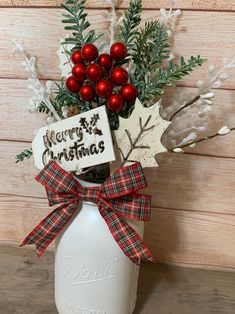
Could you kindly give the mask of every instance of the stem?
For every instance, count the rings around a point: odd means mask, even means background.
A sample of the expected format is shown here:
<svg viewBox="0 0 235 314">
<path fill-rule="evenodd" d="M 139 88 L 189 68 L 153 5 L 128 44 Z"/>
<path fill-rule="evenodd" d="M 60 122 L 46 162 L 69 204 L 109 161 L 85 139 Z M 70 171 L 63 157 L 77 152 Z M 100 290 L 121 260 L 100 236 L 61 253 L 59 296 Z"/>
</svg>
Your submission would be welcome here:
<svg viewBox="0 0 235 314">
<path fill-rule="evenodd" d="M 196 96 L 194 99 L 187 103 L 176 111 L 170 118 L 169 121 L 172 121 L 175 116 L 179 114 L 182 110 L 190 106 L 200 99 L 200 96 Z"/>
<path fill-rule="evenodd" d="M 194 141 L 191 141 L 187 144 L 179 145 L 167 151 L 170 152 L 174 152 L 174 149 L 178 148 L 182 148 L 189 147 L 191 145 L 195 144 L 208 140 L 212 139 L 218 136 L 223 136 L 228 134 L 219 134 L 218 133 L 208 136 L 205 137 Z M 230 127 L 230 131 L 234 131 L 235 129 L 235 127 L 231 128 Z"/>
</svg>

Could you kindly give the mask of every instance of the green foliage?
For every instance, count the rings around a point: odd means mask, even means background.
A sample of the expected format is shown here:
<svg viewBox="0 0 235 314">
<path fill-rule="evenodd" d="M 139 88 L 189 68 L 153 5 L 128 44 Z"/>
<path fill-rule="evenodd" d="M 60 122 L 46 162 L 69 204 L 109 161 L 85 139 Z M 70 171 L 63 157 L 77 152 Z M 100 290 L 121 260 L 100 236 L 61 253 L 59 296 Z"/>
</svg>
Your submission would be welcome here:
<svg viewBox="0 0 235 314">
<path fill-rule="evenodd" d="M 37 111 L 41 113 L 49 115 L 49 114 L 52 115 L 51 111 L 49 109 L 46 105 L 45 102 L 40 102 L 42 103 L 38 106 Z"/>
<path fill-rule="evenodd" d="M 145 68 L 146 72 L 149 71 L 155 71 L 156 67 L 162 64 L 163 61 L 169 57 L 169 45 L 167 32 L 165 26 L 161 24 L 157 21 L 146 22 L 144 28 L 139 30 L 140 31 L 136 40 L 134 53 L 132 57 L 135 65 L 139 67 Z"/>
<path fill-rule="evenodd" d="M 170 60 L 166 68 L 158 68 L 155 72 L 143 73 L 139 73 L 140 76 L 145 75 L 144 80 L 139 77 L 136 77 L 136 83 L 138 86 L 139 94 L 139 98 L 145 106 L 150 101 L 155 98 L 160 97 L 164 92 L 164 87 L 170 87 L 174 86 L 177 81 L 182 79 L 185 76 L 189 74 L 197 67 L 202 65 L 204 61 L 200 56 L 195 57 L 193 56 L 186 62 L 181 56 L 179 64 L 174 63 Z"/>
<path fill-rule="evenodd" d="M 43 101 L 42 101 L 37 110 L 38 112 L 49 115 L 53 117 L 53 112 L 48 108 L 47 104 Z M 49 100 L 48 100 L 51 104 L 51 106 L 53 106 L 58 115 L 62 118 L 62 112 L 61 108 L 62 108 L 59 103 L 55 102 L 52 98 Z"/>
<path fill-rule="evenodd" d="M 159 85 L 161 87 L 165 85 L 168 86 L 174 86 L 175 82 L 182 79 L 184 76 L 189 74 L 197 67 L 202 65 L 204 61 L 205 60 L 200 57 L 200 55 L 196 56 L 197 57 L 191 56 L 187 63 L 182 56 L 180 60 L 179 64 L 176 64 L 172 62 L 174 61 L 169 61 L 168 66 L 166 69 L 159 69 L 159 70 L 156 77 Z"/>
<path fill-rule="evenodd" d="M 175 85 L 176 82 L 192 72 L 194 69 L 202 64 L 204 60 L 199 56 L 190 58 L 186 63 L 182 56 L 178 64 L 169 60 L 169 40 L 166 27 L 158 21 L 153 21 L 147 22 L 140 28 L 142 8 L 142 0 L 131 0 L 129 8 L 124 12 L 124 16 L 120 26 L 118 39 L 126 44 L 130 55 L 122 62 L 117 63 L 120 66 L 126 63 L 130 65 L 130 80 L 138 88 L 138 97 L 145 107 L 150 105 L 164 93 L 164 88 Z M 70 37 L 65 39 L 64 45 L 70 44 L 74 45 L 74 49 L 79 49 L 86 43 L 94 43 L 101 35 L 96 35 L 95 30 L 90 29 L 90 25 L 85 10 L 85 0 L 66 0 L 62 6 L 65 11 L 62 22 L 65 23 L 65 30 L 71 32 Z M 63 118 L 62 109 L 65 106 L 74 106 L 78 108 L 80 113 L 92 109 L 91 103 L 81 100 L 78 94 L 71 93 L 66 87 L 64 79 L 57 86 L 54 98 L 50 100 L 55 109 L 60 117 Z M 119 116 L 126 118 L 130 117 L 135 105 L 134 101 L 133 103 L 125 103 L 123 110 L 119 113 L 112 112 L 108 111 L 108 116 L 111 129 L 115 130 L 119 128 Z M 37 111 L 52 115 L 45 103 L 41 103 Z M 98 106 L 104 105 L 107 101 L 97 97 L 95 100 Z M 72 52 L 65 48 L 65 52 L 68 56 Z"/>
<path fill-rule="evenodd" d="M 24 161 L 26 159 L 28 159 L 33 155 L 32 148 L 31 148 L 24 150 L 24 151 L 17 155 L 16 154 L 15 160 L 16 158 L 16 163 L 18 163 Z"/>
<path fill-rule="evenodd" d="M 119 39 L 121 41 L 125 43 L 129 51 L 134 47 L 134 42 L 136 38 L 138 35 L 138 31 L 137 29 L 141 21 L 142 4 L 142 0 L 131 0 L 129 8 L 124 12 L 124 17 L 122 22 L 120 26 Z"/>
<path fill-rule="evenodd" d="M 111 131 L 112 130 L 117 130 L 119 127 L 119 118 L 118 113 L 110 111 L 106 112 L 108 113 L 108 118 Z"/>
<path fill-rule="evenodd" d="M 163 60 L 169 58 L 169 51 L 168 36 L 164 25 L 161 24 L 157 21 L 149 21 L 151 22 L 146 22 L 144 28 L 140 28 L 140 29 L 136 38 L 133 52 L 131 55 L 133 62 L 136 67 L 144 68 L 148 71 L 155 70 L 155 67 L 162 63 Z"/>
<path fill-rule="evenodd" d="M 70 92 L 66 87 L 64 79 L 63 79 L 58 83 L 56 84 L 57 88 L 54 99 L 50 98 L 52 99 L 49 100 L 59 116 L 63 118 L 62 108 L 65 106 L 73 106 L 78 108 L 80 112 L 84 112 L 89 110 L 92 109 L 89 102 L 85 102 L 80 100 L 79 96 L 75 94 Z M 38 108 L 39 113 L 49 114 L 53 117 L 53 114 L 49 109 L 45 103 L 46 102 L 42 102 Z"/>
<path fill-rule="evenodd" d="M 67 25 L 63 28 L 68 31 L 71 31 L 71 35 L 67 38 L 65 40 L 63 44 L 73 44 L 76 48 L 81 49 L 85 43 L 93 43 L 102 36 L 102 34 L 96 35 L 95 30 L 88 30 L 90 24 L 87 18 L 87 13 L 85 12 L 86 6 L 85 7 L 86 0 L 66 0 L 62 6 L 66 12 L 62 14 L 63 18 L 61 22 Z"/>
<path fill-rule="evenodd" d="M 80 112 L 84 112 L 89 110 L 91 109 L 89 103 L 90 102 L 87 102 L 81 101 L 78 95 L 70 92 L 66 87 L 65 82 L 64 80 L 61 80 L 60 84 L 57 84 L 58 89 L 56 92 L 55 98 L 55 102 L 60 109 L 62 115 L 62 107 L 65 106 L 74 106 L 78 107 Z"/>
</svg>

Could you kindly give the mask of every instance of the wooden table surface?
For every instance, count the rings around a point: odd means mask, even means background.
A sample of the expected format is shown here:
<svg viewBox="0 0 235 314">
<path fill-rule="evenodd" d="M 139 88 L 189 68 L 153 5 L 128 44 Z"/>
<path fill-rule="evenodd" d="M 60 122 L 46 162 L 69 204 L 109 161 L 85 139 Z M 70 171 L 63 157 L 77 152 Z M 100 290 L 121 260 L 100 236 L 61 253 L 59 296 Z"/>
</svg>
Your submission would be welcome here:
<svg viewBox="0 0 235 314">
<path fill-rule="evenodd" d="M 211 314 L 235 314 L 235 272 L 229 272 L 193 269 L 167 265 L 159 263 L 155 265 L 149 264 L 145 264 L 141 267 L 137 306 L 134 314 Z M 35 251 L 29 248 L 20 249 L 13 245 L 0 245 L 0 314 L 55 314 L 57 313 L 54 303 L 53 275 L 54 259 L 53 252 L 48 252 L 38 261 L 35 255 Z"/>
</svg>

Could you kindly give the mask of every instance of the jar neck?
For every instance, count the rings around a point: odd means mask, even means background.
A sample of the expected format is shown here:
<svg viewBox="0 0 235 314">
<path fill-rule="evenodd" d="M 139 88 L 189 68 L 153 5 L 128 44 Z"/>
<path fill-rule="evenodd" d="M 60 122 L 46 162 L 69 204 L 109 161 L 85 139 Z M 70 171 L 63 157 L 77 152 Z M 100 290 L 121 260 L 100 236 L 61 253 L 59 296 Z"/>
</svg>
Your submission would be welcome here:
<svg viewBox="0 0 235 314">
<path fill-rule="evenodd" d="M 91 182 L 85 181 L 87 180 L 82 180 L 79 178 L 75 177 L 76 180 L 84 187 L 97 187 L 102 185 L 100 184 Z"/>
<path fill-rule="evenodd" d="M 79 179 L 80 178 L 76 177 L 74 178 L 84 187 L 99 187 L 101 184 L 94 183 Z M 82 204 L 88 204 L 86 205 L 97 207 L 97 205 L 95 203 L 86 201 L 82 201 Z"/>
</svg>

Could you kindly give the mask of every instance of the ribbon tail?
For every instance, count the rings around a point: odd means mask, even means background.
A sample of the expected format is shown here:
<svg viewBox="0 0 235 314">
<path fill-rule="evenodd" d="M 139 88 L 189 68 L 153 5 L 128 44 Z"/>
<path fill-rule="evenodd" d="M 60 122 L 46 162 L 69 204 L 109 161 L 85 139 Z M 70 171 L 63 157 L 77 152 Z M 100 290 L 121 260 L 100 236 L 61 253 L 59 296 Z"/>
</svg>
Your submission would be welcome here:
<svg viewBox="0 0 235 314">
<path fill-rule="evenodd" d="M 50 244 L 64 228 L 73 216 L 75 212 L 76 206 L 76 201 L 67 205 L 63 205 L 57 208 L 53 211 L 36 226 L 27 236 L 20 245 L 20 247 L 31 244 L 35 244 L 38 257 L 42 255 L 46 249 Z"/>
<path fill-rule="evenodd" d="M 99 208 L 100 212 L 108 227 L 112 235 L 119 246 L 123 252 L 131 261 L 137 265 L 140 265 L 140 260 L 147 260 L 152 262 L 156 262 L 155 258 L 152 255 L 148 248 L 144 242 L 134 229 L 124 220 L 119 217 L 110 207 L 108 203 L 102 201 L 102 205 Z"/>
</svg>

